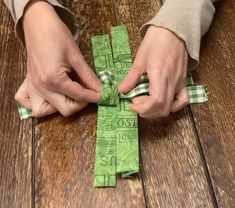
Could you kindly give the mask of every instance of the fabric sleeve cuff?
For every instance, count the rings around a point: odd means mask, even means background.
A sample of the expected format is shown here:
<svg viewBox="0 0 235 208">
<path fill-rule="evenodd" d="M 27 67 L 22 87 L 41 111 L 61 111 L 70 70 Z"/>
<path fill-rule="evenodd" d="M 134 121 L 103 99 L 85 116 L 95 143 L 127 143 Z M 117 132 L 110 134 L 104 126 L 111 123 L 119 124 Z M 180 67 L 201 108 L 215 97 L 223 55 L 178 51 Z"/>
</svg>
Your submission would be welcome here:
<svg viewBox="0 0 235 208">
<path fill-rule="evenodd" d="M 207 32 L 212 21 L 215 10 L 213 4 L 208 0 L 199 0 L 195 1 L 181 0 L 166 0 L 165 4 L 161 7 L 160 11 L 156 15 L 156 16 L 142 26 L 139 31 L 142 40 L 149 26 L 153 25 L 165 28 L 170 30 L 174 33 L 185 42 L 186 47 L 189 55 L 189 60 L 188 67 L 189 71 L 195 70 L 199 64 L 199 57 L 201 37 Z"/>
<path fill-rule="evenodd" d="M 54 8 L 58 15 L 68 28 L 74 37 L 76 40 L 78 36 L 78 26 L 76 18 L 74 14 L 68 9 L 63 6 L 56 0 L 47 0 L 47 2 L 51 4 Z M 23 46 L 25 46 L 24 32 L 22 27 L 22 23 L 21 20 L 24 13 L 24 10 L 26 6 L 29 2 L 30 0 L 23 0 L 17 2 L 21 2 L 19 3 L 14 3 L 20 5 L 16 5 L 14 6 L 18 8 L 17 9 L 15 17 L 15 31 L 17 39 L 18 39 Z"/>
</svg>

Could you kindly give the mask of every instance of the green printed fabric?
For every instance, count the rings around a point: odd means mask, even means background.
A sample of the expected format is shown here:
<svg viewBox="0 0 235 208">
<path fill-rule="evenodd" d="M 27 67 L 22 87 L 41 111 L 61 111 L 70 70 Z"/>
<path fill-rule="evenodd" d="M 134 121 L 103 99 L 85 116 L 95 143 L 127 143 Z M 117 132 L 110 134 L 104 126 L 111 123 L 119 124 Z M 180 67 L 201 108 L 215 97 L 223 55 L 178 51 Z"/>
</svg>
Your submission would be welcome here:
<svg viewBox="0 0 235 208">
<path fill-rule="evenodd" d="M 148 94 L 149 90 L 149 83 L 146 73 L 142 76 L 137 86 L 126 94 L 118 93 L 117 89 L 117 85 L 125 77 L 132 65 L 131 52 L 129 44 L 128 36 L 126 27 L 120 26 L 111 28 L 111 46 L 110 43 L 109 36 L 107 35 L 96 36 L 92 37 L 93 56 L 97 75 L 102 82 L 103 86 L 98 112 L 97 137 L 95 165 L 94 184 L 95 187 L 116 186 L 116 174 L 121 173 L 122 177 L 127 177 L 139 171 L 139 158 L 138 135 L 138 118 L 136 113 L 130 111 L 131 100 L 130 99 L 141 94 Z M 190 103 L 199 103 L 207 101 L 207 93 L 203 85 L 193 86 L 194 84 L 191 73 L 188 73 L 187 82 L 190 99 Z"/>
<path fill-rule="evenodd" d="M 127 177 L 131 174 L 135 173 L 139 171 L 138 127 L 138 118 L 136 113 L 129 111 L 131 103 L 130 98 L 121 98 L 117 92 L 117 85 L 124 77 L 128 72 L 132 64 L 131 53 L 126 27 L 121 26 L 111 28 L 112 42 L 112 50 L 111 47 L 109 37 L 108 35 L 96 36 L 92 37 L 93 56 L 97 74 L 103 83 L 103 87 L 101 97 L 101 101 L 99 105 L 98 112 L 97 137 L 94 180 L 94 187 L 115 186 L 116 184 L 116 174 L 121 173 L 123 177 Z M 107 98 L 111 95 L 113 95 L 112 99 Z"/>
</svg>

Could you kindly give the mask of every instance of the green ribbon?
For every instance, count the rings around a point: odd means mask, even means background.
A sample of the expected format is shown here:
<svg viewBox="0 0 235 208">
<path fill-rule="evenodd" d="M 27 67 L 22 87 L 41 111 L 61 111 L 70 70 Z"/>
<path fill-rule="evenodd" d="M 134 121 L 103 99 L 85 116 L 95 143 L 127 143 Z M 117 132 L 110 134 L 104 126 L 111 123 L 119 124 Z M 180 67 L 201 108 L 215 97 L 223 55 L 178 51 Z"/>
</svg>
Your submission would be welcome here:
<svg viewBox="0 0 235 208">
<path fill-rule="evenodd" d="M 138 118 L 136 113 L 130 111 L 131 99 L 121 97 L 117 90 L 117 84 L 123 79 L 130 69 L 132 62 L 127 30 L 125 26 L 111 27 L 112 43 L 112 48 L 111 50 L 110 40 L 108 35 L 96 36 L 92 37 L 93 56 L 97 74 L 103 83 L 103 87 L 101 95 L 101 100 L 99 104 L 98 112 L 97 133 L 94 181 L 94 187 L 115 186 L 116 184 L 116 174 L 121 173 L 122 177 L 127 177 L 139 171 L 139 157 L 138 134 Z"/>
</svg>

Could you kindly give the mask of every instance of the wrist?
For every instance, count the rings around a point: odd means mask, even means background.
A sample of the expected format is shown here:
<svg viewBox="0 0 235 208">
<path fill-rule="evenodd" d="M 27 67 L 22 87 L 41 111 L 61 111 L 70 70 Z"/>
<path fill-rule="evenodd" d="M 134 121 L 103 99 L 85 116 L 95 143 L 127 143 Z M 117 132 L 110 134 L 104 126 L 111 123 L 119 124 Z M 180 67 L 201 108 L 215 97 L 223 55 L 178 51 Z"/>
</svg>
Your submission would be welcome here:
<svg viewBox="0 0 235 208">
<path fill-rule="evenodd" d="M 184 45 L 184 41 L 179 37 L 172 31 L 167 28 L 162 27 L 155 25 L 150 25 L 147 31 L 150 35 L 154 37 L 159 36 L 167 37 L 172 41 L 176 41 L 181 44 Z"/>
<path fill-rule="evenodd" d="M 28 26 L 30 26 L 39 20 L 43 20 L 44 19 L 51 13 L 55 13 L 54 9 L 53 9 L 52 5 L 51 5 L 47 2 L 43 0 L 31 0 L 27 5 L 25 9 L 24 14 L 22 20 L 22 25 L 24 32 Z"/>
</svg>

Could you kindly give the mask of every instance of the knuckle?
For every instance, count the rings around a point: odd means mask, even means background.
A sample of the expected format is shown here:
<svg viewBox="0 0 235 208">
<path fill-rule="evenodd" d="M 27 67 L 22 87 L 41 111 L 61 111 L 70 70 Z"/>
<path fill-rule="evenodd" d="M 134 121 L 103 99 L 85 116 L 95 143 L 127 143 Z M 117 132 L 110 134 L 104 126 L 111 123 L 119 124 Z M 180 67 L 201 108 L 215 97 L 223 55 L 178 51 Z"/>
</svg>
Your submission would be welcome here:
<svg viewBox="0 0 235 208">
<path fill-rule="evenodd" d="M 69 109 L 64 109 L 59 112 L 65 117 L 69 117 L 73 112 Z"/>
<path fill-rule="evenodd" d="M 164 107 L 166 103 L 166 101 L 164 97 L 162 96 L 157 96 L 159 97 L 155 97 L 155 103 L 154 103 L 156 108 L 157 106 L 159 108 L 160 107 Z"/>
<path fill-rule="evenodd" d="M 37 86 L 39 85 L 50 86 L 54 84 L 56 83 L 54 82 L 60 82 L 61 80 L 61 78 L 64 73 L 63 74 L 63 69 L 58 68 L 53 65 L 48 65 L 50 66 L 45 67 L 43 71 L 36 77 L 32 79 L 32 82 Z"/>
<path fill-rule="evenodd" d="M 189 104 L 189 96 L 187 95 L 185 95 L 184 99 L 183 97 L 183 102 L 185 105 Z"/>
<path fill-rule="evenodd" d="M 42 114 L 39 108 L 32 107 L 32 112 L 34 117 L 41 117 Z"/>
<path fill-rule="evenodd" d="M 163 111 L 162 110 L 161 117 L 168 117 L 170 115 L 170 111 L 171 110 L 167 109 Z"/>
<path fill-rule="evenodd" d="M 139 116 L 142 118 L 147 118 L 146 114 L 140 113 L 139 112 Z"/>
<path fill-rule="evenodd" d="M 19 93 L 20 92 L 17 92 L 14 97 L 14 99 L 18 102 L 20 102 L 22 98 L 21 97 Z"/>
<path fill-rule="evenodd" d="M 133 87 L 131 82 L 128 80 L 126 78 L 123 82 L 124 86 L 125 85 L 127 89 L 131 89 Z"/>
<path fill-rule="evenodd" d="M 46 73 L 42 74 L 42 76 L 40 78 L 40 82 L 45 85 L 51 85 L 49 84 L 53 83 L 55 76 L 54 77 L 54 72 L 52 71 L 47 71 Z"/>
<path fill-rule="evenodd" d="M 172 114 L 173 113 L 176 113 L 178 111 L 176 110 L 178 109 L 175 108 L 171 109 Z"/>
<path fill-rule="evenodd" d="M 87 79 L 88 83 L 90 83 L 90 85 L 93 85 L 91 86 L 95 85 L 95 84 L 97 80 L 96 76 L 95 75 L 91 70 L 89 74 L 88 72 Z"/>
<path fill-rule="evenodd" d="M 138 113 L 139 115 L 143 115 L 144 116 L 147 112 L 148 109 L 144 108 L 140 108 L 142 109 L 138 109 Z"/>
<path fill-rule="evenodd" d="M 77 101 L 78 100 L 85 100 L 86 96 L 86 94 L 84 90 L 79 89 L 76 94 Z"/>
<path fill-rule="evenodd" d="M 143 118 L 147 119 L 151 117 L 150 115 L 146 114 L 139 114 L 141 118 Z"/>
</svg>

